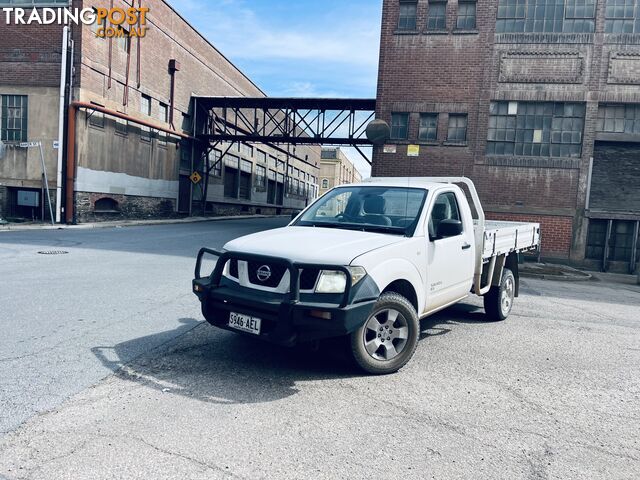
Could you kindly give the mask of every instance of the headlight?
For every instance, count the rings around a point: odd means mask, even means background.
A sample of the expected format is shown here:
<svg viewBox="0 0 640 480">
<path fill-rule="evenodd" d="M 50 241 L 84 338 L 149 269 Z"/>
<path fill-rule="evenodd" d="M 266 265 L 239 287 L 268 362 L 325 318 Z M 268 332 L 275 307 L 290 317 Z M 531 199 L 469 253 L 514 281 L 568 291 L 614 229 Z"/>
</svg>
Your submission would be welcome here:
<svg viewBox="0 0 640 480">
<path fill-rule="evenodd" d="M 315 292 L 318 293 L 344 293 L 346 286 L 346 276 L 343 272 L 326 270 L 321 272 L 320 277 Z M 352 286 L 356 285 L 366 275 L 366 270 L 361 267 L 347 267 L 351 273 L 352 281 Z"/>
</svg>

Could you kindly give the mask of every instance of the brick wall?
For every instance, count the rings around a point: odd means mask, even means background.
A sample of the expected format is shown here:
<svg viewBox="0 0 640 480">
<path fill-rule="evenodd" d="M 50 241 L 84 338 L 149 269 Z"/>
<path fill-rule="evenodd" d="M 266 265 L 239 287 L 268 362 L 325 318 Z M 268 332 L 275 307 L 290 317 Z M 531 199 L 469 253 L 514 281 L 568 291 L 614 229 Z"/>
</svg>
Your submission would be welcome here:
<svg viewBox="0 0 640 480">
<path fill-rule="evenodd" d="M 109 194 L 110 195 L 82 192 L 76 193 L 76 210 L 78 222 L 114 221 L 112 220 L 135 219 L 166 218 L 175 217 L 175 200 L 167 199 L 119 195 Z M 95 212 L 95 202 L 103 198 L 107 198 L 115 200 L 118 205 L 118 212 Z"/>
<path fill-rule="evenodd" d="M 60 78 L 61 48 L 62 42 L 62 26 L 56 25 L 5 25 L 3 12 L 0 28 L 0 85 L 47 86 L 59 86 Z"/>
</svg>

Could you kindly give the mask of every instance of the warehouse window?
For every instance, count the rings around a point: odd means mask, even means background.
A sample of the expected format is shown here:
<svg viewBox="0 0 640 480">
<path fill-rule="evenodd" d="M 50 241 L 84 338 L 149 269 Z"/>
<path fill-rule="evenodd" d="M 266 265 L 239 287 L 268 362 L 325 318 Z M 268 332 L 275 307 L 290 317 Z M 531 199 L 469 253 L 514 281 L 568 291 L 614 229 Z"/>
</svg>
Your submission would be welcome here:
<svg viewBox="0 0 640 480">
<path fill-rule="evenodd" d="M 472 30 L 476 28 L 476 2 L 460 2 L 458 5 L 457 23 L 456 26 L 457 29 L 466 30 Z"/>
<path fill-rule="evenodd" d="M 502 102 L 491 102 L 488 134 L 487 153 L 493 155 L 517 155 L 545 157 L 581 157 L 582 143 L 584 126 L 585 108 L 584 104 L 578 103 L 544 102 Z"/>
<path fill-rule="evenodd" d="M 169 123 L 169 114 L 168 105 L 161 102 L 159 104 L 158 117 L 161 122 L 165 123 Z M 158 132 L 158 136 L 159 144 L 166 147 L 167 138 L 167 134 L 164 132 Z"/>
<path fill-rule="evenodd" d="M 20 95 L 1 95 L 1 102 L 0 129 L 0 140 L 7 142 L 22 142 L 27 141 L 28 111 L 28 97 Z"/>
<path fill-rule="evenodd" d="M 335 149 L 323 149 L 321 153 L 321 158 L 324 159 L 336 159 L 337 157 L 337 150 Z"/>
<path fill-rule="evenodd" d="M 256 171 L 255 186 L 257 191 L 266 191 L 266 185 L 267 187 L 266 181 L 267 181 L 266 177 L 267 171 L 265 167 L 260 165 L 256 165 Z"/>
<path fill-rule="evenodd" d="M 417 1 L 400 1 L 399 11 L 398 30 L 407 31 L 416 30 L 417 22 L 416 23 L 417 15 Z"/>
<path fill-rule="evenodd" d="M 605 11 L 605 33 L 635 33 L 640 32 L 640 18 L 636 18 L 636 0 L 607 0 Z"/>
<path fill-rule="evenodd" d="M 222 152 L 218 150 L 212 149 L 208 155 L 209 159 L 209 163 L 211 170 L 211 174 L 216 177 L 222 177 L 222 165 L 221 158 Z"/>
<path fill-rule="evenodd" d="M 499 0 L 496 27 L 496 33 L 589 33 L 595 32 L 595 10 L 596 0 Z"/>
<path fill-rule="evenodd" d="M 141 113 L 148 116 L 151 116 L 151 103 L 152 101 L 150 96 L 143 94 L 141 96 Z"/>
<path fill-rule="evenodd" d="M 406 140 L 408 137 L 409 115 L 408 113 L 392 113 L 391 130 L 391 139 L 398 140 Z"/>
<path fill-rule="evenodd" d="M 141 94 L 140 110 L 142 114 L 147 116 L 151 116 L 151 97 L 145 94 Z M 147 141 L 151 141 L 151 135 L 149 127 L 141 126 L 140 129 L 141 140 Z"/>
<path fill-rule="evenodd" d="M 89 124 L 94 127 L 103 128 L 105 127 L 105 117 L 104 113 L 97 111 L 91 111 L 88 113 L 89 117 Z"/>
<path fill-rule="evenodd" d="M 596 132 L 636 134 L 640 134 L 640 105 L 600 105 L 598 112 L 596 127 Z"/>
<path fill-rule="evenodd" d="M 118 134 L 126 136 L 128 133 L 128 120 L 123 119 L 119 118 L 115 118 L 115 130 Z"/>
<path fill-rule="evenodd" d="M 250 161 L 242 160 L 241 163 L 240 179 L 239 188 L 239 198 L 249 200 L 251 199 L 252 171 L 253 166 Z"/>
<path fill-rule="evenodd" d="M 448 132 L 447 141 L 454 143 L 462 143 L 466 142 L 467 136 L 467 127 L 468 119 L 467 114 L 449 114 Z"/>
<path fill-rule="evenodd" d="M 635 232 L 635 222 L 631 221 L 613 220 L 610 243 L 609 259 L 613 261 L 629 261 L 631 257 Z"/>
<path fill-rule="evenodd" d="M 446 30 L 446 2 L 438 1 L 430 1 L 428 6 L 427 23 L 427 30 Z"/>
<path fill-rule="evenodd" d="M 238 198 L 239 178 L 239 158 L 232 155 L 227 155 L 225 159 L 224 176 L 224 196 L 231 198 Z"/>
<path fill-rule="evenodd" d="M 420 117 L 419 140 L 428 141 L 437 141 L 437 133 L 438 113 L 423 113 Z"/>
<path fill-rule="evenodd" d="M 589 223 L 587 241 L 585 256 L 588 259 L 599 260 L 603 259 L 606 239 L 608 220 L 590 220 Z"/>
<path fill-rule="evenodd" d="M 604 266 L 605 270 L 608 268 L 608 261 L 630 262 L 631 271 L 635 270 L 637 260 L 640 256 L 640 226 L 637 221 L 598 219 L 591 219 L 589 223 L 585 256 L 587 259 L 604 261 L 606 252 L 606 262 Z M 608 251 L 604 252 L 608 242 Z M 634 245 L 636 245 L 636 251 L 634 252 Z"/>
</svg>

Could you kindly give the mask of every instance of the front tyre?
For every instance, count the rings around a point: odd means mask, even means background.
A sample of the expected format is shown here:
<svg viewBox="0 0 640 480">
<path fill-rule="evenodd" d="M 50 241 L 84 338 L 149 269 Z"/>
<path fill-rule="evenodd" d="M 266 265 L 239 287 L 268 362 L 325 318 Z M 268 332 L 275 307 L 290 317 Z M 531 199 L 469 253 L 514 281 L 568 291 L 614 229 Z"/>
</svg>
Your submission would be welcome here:
<svg viewBox="0 0 640 480">
<path fill-rule="evenodd" d="M 516 288 L 515 277 L 510 269 L 504 268 L 501 281 L 499 286 L 493 286 L 490 290 L 484 297 L 484 308 L 489 321 L 503 321 L 508 317 L 512 309 L 514 301 Z"/>
<path fill-rule="evenodd" d="M 389 291 L 380 296 L 372 312 L 363 326 L 351 334 L 351 349 L 352 355 L 357 364 L 365 371 L 372 374 L 381 375 L 394 373 L 407 364 L 414 354 L 417 346 L 420 329 L 418 315 L 412 304 L 403 296 Z"/>
</svg>

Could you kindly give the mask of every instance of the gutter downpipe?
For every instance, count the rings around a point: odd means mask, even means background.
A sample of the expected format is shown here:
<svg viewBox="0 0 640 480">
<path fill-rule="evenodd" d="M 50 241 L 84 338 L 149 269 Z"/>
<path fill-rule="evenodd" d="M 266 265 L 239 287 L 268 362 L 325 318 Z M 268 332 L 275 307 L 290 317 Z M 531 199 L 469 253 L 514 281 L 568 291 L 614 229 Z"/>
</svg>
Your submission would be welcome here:
<svg viewBox="0 0 640 480">
<path fill-rule="evenodd" d="M 75 131 L 76 107 L 73 102 L 68 109 L 67 155 L 66 173 L 67 177 L 66 184 L 66 195 L 65 218 L 67 224 L 74 224 L 75 208 L 74 209 L 75 180 Z"/>
<path fill-rule="evenodd" d="M 64 145 L 65 109 L 68 53 L 69 27 L 66 25 L 63 29 L 62 50 L 62 55 L 60 85 L 59 114 L 58 145 L 57 160 L 56 195 L 56 204 L 55 223 L 61 223 L 62 199 L 62 185 Z"/>
<path fill-rule="evenodd" d="M 76 114 L 78 110 L 83 109 L 96 111 L 137 124 L 161 131 L 173 136 L 188 140 L 197 141 L 195 137 L 146 121 L 138 119 L 126 114 L 97 105 L 87 102 L 75 101 L 70 103 L 68 111 L 67 159 L 67 168 L 66 173 L 67 177 L 66 200 L 65 217 L 66 223 L 70 224 L 74 223 L 75 211 L 74 201 L 75 187 L 76 164 L 75 153 L 76 129 Z"/>
</svg>

